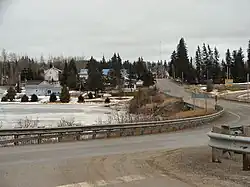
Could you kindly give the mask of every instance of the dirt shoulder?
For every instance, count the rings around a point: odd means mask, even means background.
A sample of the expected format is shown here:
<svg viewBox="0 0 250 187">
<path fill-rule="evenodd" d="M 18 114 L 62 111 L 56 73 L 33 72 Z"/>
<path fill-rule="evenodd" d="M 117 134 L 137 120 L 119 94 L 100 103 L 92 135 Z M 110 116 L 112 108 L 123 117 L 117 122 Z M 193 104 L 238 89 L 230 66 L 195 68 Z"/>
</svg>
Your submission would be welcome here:
<svg viewBox="0 0 250 187">
<path fill-rule="evenodd" d="M 109 168 L 109 172 L 105 174 L 103 172 L 103 176 L 117 174 L 140 174 L 145 176 L 149 176 L 157 178 L 157 176 L 162 175 L 166 176 L 166 181 L 170 179 L 176 180 L 186 184 L 189 186 L 202 187 L 209 187 L 213 186 L 220 187 L 237 187 L 250 186 L 250 173 L 242 170 L 242 155 L 234 155 L 233 160 L 223 159 L 221 163 L 211 163 L 211 148 L 207 147 L 198 147 L 164 151 L 144 152 L 131 154 L 113 155 L 102 157 L 96 157 L 91 159 L 94 163 L 91 160 L 91 167 L 98 168 L 98 171 L 102 173 L 103 165 L 105 169 Z"/>
<path fill-rule="evenodd" d="M 157 156 L 152 156 L 148 159 L 146 161 L 149 165 L 157 170 L 161 171 L 165 174 L 169 176 L 185 182 L 191 185 L 196 186 L 211 186 L 226 187 L 230 186 L 234 187 L 241 186 L 250 186 L 250 173 L 242 170 L 242 155 L 234 155 L 232 160 L 227 159 L 223 159 L 221 163 L 211 163 L 211 149 L 208 147 L 198 147 L 194 148 L 182 149 L 169 152 L 167 151 L 163 152 L 159 152 Z"/>
</svg>

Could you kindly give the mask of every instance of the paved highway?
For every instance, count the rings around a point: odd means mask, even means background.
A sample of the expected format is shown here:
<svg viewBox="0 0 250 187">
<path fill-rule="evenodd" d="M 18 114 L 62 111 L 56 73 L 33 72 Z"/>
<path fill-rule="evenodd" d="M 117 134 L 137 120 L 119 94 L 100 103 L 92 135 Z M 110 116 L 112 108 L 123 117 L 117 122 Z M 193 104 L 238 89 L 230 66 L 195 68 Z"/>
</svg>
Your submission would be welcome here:
<svg viewBox="0 0 250 187">
<path fill-rule="evenodd" d="M 171 150 L 186 147 L 207 145 L 207 138 L 206 134 L 214 124 L 237 124 L 248 125 L 248 116 L 250 112 L 250 105 L 223 101 L 218 101 L 227 111 L 225 115 L 217 121 L 211 124 L 191 130 L 186 130 L 182 132 L 135 137 L 131 137 L 118 139 L 100 140 L 96 140 L 84 142 L 80 142 L 40 145 L 22 146 L 18 147 L 0 148 L 0 187 L 71 187 L 76 186 L 81 187 L 106 186 L 130 187 L 128 186 L 153 187 L 151 186 L 165 187 L 167 183 L 171 186 L 186 187 L 191 185 L 166 176 L 159 172 L 150 170 L 145 163 L 136 162 L 137 158 L 128 158 L 128 153 L 140 152 L 154 150 Z M 174 95 L 179 96 L 189 97 L 182 87 L 176 85 L 167 80 L 158 80 L 158 86 L 162 89 L 170 89 Z M 119 154 L 122 156 L 115 156 Z"/>
</svg>

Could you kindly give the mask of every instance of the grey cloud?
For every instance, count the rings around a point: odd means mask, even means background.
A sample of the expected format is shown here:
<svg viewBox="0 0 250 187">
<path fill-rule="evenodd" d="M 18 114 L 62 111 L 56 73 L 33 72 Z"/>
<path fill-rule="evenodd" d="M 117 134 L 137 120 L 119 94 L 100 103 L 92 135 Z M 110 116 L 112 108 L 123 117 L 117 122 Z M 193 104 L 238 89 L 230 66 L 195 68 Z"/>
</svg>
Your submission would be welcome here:
<svg viewBox="0 0 250 187">
<path fill-rule="evenodd" d="M 248 39 L 250 39 L 250 15 L 248 12 L 250 5 L 250 0 L 242 0 L 238 1 L 232 0 L 174 0 L 91 0 L 34 0 L 15 0 L 6 8 L 2 17 L 4 21 L 0 26 L 0 48 L 2 48 L 19 53 L 26 53 L 34 56 L 38 56 L 42 53 L 46 55 L 50 54 L 55 55 L 80 55 L 83 53 L 88 57 L 92 55 L 100 58 L 103 54 L 110 56 L 115 52 L 119 52 L 124 58 L 134 60 L 141 56 L 149 60 L 158 60 L 160 57 L 160 41 L 162 41 L 162 58 L 169 59 L 171 52 L 175 49 L 178 42 L 182 36 L 186 39 L 190 56 L 193 56 L 197 46 L 205 42 L 218 47 L 222 55 L 227 48 L 237 48 L 241 47 L 246 48 Z"/>
</svg>

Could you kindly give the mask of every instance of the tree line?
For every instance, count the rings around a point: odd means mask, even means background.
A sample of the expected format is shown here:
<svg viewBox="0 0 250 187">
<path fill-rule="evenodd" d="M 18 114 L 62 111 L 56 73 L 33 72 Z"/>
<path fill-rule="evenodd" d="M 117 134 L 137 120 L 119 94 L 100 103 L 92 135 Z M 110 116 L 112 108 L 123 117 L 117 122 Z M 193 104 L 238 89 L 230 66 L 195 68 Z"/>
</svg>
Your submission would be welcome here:
<svg viewBox="0 0 250 187">
<path fill-rule="evenodd" d="M 177 44 L 177 49 L 173 51 L 169 64 L 169 68 L 168 68 L 170 76 L 180 79 L 189 83 L 204 83 L 208 80 L 213 80 L 214 83 L 224 83 L 226 79 L 233 79 L 234 82 L 243 82 L 247 81 L 247 74 L 250 73 L 250 41 L 249 39 L 247 53 L 247 58 L 245 58 L 242 48 L 232 51 L 228 48 L 225 54 L 225 59 L 220 60 L 220 55 L 218 50 L 216 47 L 212 49 L 209 45 L 203 43 L 202 47 L 198 46 L 194 58 L 189 58 L 188 53 L 187 46 L 185 42 L 184 38 L 181 38 L 178 45 Z"/>
<path fill-rule="evenodd" d="M 104 56 L 100 61 L 97 60 L 92 57 L 88 60 L 83 57 L 51 57 L 46 64 L 43 55 L 39 60 L 26 56 L 17 57 L 17 55 L 13 53 L 9 53 L 4 50 L 2 52 L 2 59 L 0 62 L 0 85 L 13 85 L 17 83 L 20 78 L 22 82 L 23 81 L 40 80 L 42 81 L 44 76 L 44 70 L 49 69 L 51 65 L 63 71 L 61 78 L 62 85 L 67 84 L 70 88 L 74 88 L 85 87 L 81 83 L 78 74 L 81 68 L 87 68 L 91 78 L 98 76 L 98 71 L 92 71 L 97 68 L 102 73 L 101 69 L 111 69 L 109 76 L 102 80 L 102 81 L 110 83 L 112 87 L 113 86 L 121 85 L 122 81 L 121 73 L 121 69 L 126 69 L 129 75 L 129 80 L 136 79 L 146 79 L 151 76 L 150 72 L 153 70 L 158 71 L 156 72 L 162 71 L 162 67 L 167 68 L 167 62 L 149 62 L 144 61 L 142 57 L 139 57 L 137 61 L 131 62 L 127 60 L 123 61 L 118 53 L 114 53 L 110 60 L 106 60 Z M 151 84 L 149 82 L 145 81 L 145 85 Z M 100 84 L 99 87 L 103 87 Z M 103 78 L 103 75 L 100 76 Z"/>
<path fill-rule="evenodd" d="M 136 80 L 142 80 L 144 86 L 150 86 L 154 84 L 155 80 L 150 68 L 153 67 L 151 63 L 150 64 L 151 66 L 149 67 L 142 57 L 139 57 L 138 60 L 133 63 L 131 63 L 128 61 L 123 62 L 119 54 L 114 53 L 111 59 L 107 62 L 104 56 L 101 61 L 97 61 L 94 57 L 91 57 L 89 61 L 87 62 L 86 66 L 88 77 L 86 81 L 81 81 L 79 75 L 77 72 L 76 64 L 74 59 L 71 59 L 70 62 L 65 62 L 63 71 L 60 79 L 62 85 L 65 85 L 71 89 L 80 90 L 84 91 L 85 90 L 91 90 L 97 92 L 104 89 L 106 84 L 111 87 L 120 89 L 125 82 L 128 81 L 128 86 L 132 87 Z M 103 69 L 107 69 L 109 70 L 108 74 L 104 77 Z M 126 72 L 124 75 L 122 70 L 125 70 Z"/>
</svg>

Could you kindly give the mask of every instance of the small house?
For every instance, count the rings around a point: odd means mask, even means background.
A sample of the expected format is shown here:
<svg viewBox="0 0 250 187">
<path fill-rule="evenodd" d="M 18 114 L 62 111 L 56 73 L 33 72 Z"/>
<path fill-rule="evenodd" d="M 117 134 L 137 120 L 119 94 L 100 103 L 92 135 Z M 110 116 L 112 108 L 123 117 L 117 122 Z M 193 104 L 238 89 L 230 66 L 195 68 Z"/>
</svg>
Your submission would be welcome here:
<svg viewBox="0 0 250 187">
<path fill-rule="evenodd" d="M 25 86 L 26 94 L 29 96 L 33 94 L 35 94 L 38 96 L 48 96 L 54 93 L 58 96 L 61 92 L 61 87 L 59 79 L 60 77 L 61 70 L 58 69 L 54 67 L 51 67 L 51 68 L 45 71 L 44 74 L 44 81 L 29 81 L 25 83 Z"/>
</svg>

